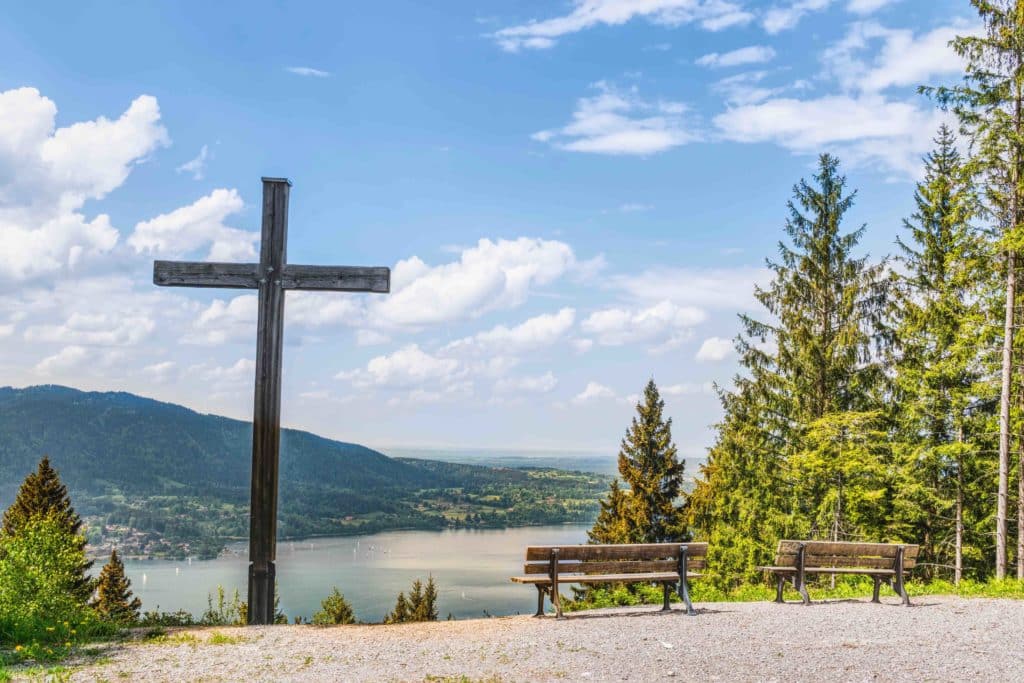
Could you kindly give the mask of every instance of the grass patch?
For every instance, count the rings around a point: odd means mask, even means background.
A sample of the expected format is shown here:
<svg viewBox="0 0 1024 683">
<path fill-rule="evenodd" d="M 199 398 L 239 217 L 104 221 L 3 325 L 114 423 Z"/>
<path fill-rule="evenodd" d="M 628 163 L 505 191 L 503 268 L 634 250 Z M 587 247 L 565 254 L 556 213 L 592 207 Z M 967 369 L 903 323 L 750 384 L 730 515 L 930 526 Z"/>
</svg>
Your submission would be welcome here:
<svg viewBox="0 0 1024 683">
<path fill-rule="evenodd" d="M 242 643 L 247 641 L 246 637 L 239 635 L 232 635 L 223 633 L 218 631 L 213 631 L 205 642 L 210 645 L 233 645 Z"/>
</svg>

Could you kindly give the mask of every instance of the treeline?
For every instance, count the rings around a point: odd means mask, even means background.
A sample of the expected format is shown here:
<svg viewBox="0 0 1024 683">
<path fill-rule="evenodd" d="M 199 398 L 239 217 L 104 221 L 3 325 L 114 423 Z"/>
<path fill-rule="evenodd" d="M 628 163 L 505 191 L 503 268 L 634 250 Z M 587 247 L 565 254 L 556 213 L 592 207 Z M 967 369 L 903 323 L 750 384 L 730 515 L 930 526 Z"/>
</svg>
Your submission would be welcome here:
<svg viewBox="0 0 1024 683">
<path fill-rule="evenodd" d="M 1018 579 L 1024 576 L 1024 337 L 1018 331 L 1024 319 L 1024 293 L 1018 283 L 1024 248 L 1024 22 L 1018 1 L 975 2 L 986 30 L 979 36 L 957 37 L 951 44 L 967 65 L 962 87 L 921 89 L 959 117 L 959 136 L 947 125 L 938 130 L 914 194 L 914 212 L 902 222 L 894 255 L 874 260 L 858 251 L 866 227 L 846 225 L 855 197 L 834 156 L 821 155 L 814 176 L 795 185 L 777 256 L 767 260 L 771 281 L 754 288 L 761 312 L 740 315 L 741 331 L 734 343 L 741 368 L 729 387 L 718 387 L 724 415 L 692 491 L 671 501 L 664 493 L 679 489 L 674 450 L 654 384 L 650 383 L 620 452 L 619 467 L 627 488 L 614 483 L 590 538 L 597 543 L 696 539 L 710 542 L 708 572 L 717 591 L 763 580 L 756 566 L 770 564 L 777 541 L 786 538 L 920 543 L 918 579 L 1003 579 L 1015 564 Z"/>
<path fill-rule="evenodd" d="M 1015 563 L 1018 579 L 1024 575 L 1024 339 L 1019 333 L 1024 305 L 1018 283 L 1024 234 L 1024 20 L 1015 1 L 974 2 L 986 29 L 980 36 L 958 37 L 951 44 L 967 65 L 962 87 L 923 89 L 960 118 L 960 140 L 948 126 L 939 130 L 914 196 L 916 211 L 902 223 L 895 256 L 874 261 L 856 253 L 865 228 L 848 228 L 843 221 L 854 200 L 834 156 L 823 155 L 813 180 L 796 184 L 777 258 L 768 260 L 772 281 L 754 291 L 763 309 L 760 315 L 744 316 L 736 347 L 742 369 L 729 388 L 719 390 L 725 414 L 686 508 L 690 533 L 711 543 L 709 565 L 721 585 L 759 579 L 755 566 L 768 563 L 778 538 L 920 542 L 922 578 L 1003 578 Z"/>
</svg>

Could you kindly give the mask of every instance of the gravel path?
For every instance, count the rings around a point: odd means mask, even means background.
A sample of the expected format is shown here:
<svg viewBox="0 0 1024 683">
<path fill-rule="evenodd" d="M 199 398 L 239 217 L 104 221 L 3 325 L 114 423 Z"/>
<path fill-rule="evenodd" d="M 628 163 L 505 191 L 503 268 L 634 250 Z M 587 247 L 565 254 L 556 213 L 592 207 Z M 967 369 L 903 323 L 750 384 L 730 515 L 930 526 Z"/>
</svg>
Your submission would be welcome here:
<svg viewBox="0 0 1024 683">
<path fill-rule="evenodd" d="M 563 620 L 514 617 L 422 624 L 320 628 L 301 626 L 189 630 L 185 638 L 199 641 L 174 644 L 120 644 L 111 646 L 102 658 L 75 670 L 73 681 L 457 681 L 639 681 L 684 680 L 754 681 L 773 680 L 945 680 L 1002 681 L 1020 680 L 1024 669 L 1024 601 L 926 597 L 907 609 L 890 600 L 881 606 L 855 600 L 820 604 L 722 603 L 698 605 L 700 615 L 690 618 L 680 612 L 660 613 L 650 608 L 627 608 L 574 614 Z M 238 637 L 243 641 L 223 645 L 205 641 L 212 635 Z"/>
</svg>

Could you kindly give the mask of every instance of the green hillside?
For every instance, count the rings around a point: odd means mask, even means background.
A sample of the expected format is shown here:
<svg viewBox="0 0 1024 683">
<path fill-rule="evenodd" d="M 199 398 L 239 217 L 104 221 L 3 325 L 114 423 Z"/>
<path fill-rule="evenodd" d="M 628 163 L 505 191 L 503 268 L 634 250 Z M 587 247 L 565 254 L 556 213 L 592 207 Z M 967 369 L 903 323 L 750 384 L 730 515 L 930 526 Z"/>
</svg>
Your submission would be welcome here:
<svg viewBox="0 0 1024 683">
<path fill-rule="evenodd" d="M 125 393 L 92 393 L 59 386 L 39 386 L 22 389 L 0 388 L 0 510 L 10 503 L 20 482 L 46 454 L 67 483 L 76 506 L 90 524 L 90 541 L 101 548 L 116 543 L 130 554 L 160 556 L 216 554 L 226 541 L 247 536 L 251 424 Z M 369 532 L 400 528 L 438 529 L 453 526 L 488 527 L 589 520 L 596 514 L 596 500 L 607 488 L 607 477 L 542 469 L 494 468 L 411 459 L 395 459 L 360 445 L 333 441 L 303 431 L 283 430 L 278 534 L 283 538 Z"/>
</svg>

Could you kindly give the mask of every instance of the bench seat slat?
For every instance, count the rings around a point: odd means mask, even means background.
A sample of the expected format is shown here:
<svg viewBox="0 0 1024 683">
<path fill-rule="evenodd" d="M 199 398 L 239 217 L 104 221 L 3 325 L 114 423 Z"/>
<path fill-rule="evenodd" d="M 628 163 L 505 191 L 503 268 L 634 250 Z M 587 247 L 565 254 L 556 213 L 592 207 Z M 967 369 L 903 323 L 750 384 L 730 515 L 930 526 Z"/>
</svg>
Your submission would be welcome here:
<svg viewBox="0 0 1024 683">
<path fill-rule="evenodd" d="M 805 545 L 805 552 L 809 555 L 816 555 L 865 556 L 895 559 L 898 543 L 870 543 L 848 542 L 782 540 L 779 544 L 777 552 L 781 555 L 795 555 L 798 551 L 801 544 Z M 916 559 L 920 549 L 919 545 L 904 544 L 904 559 Z"/>
<path fill-rule="evenodd" d="M 845 567 L 811 567 L 809 566 L 804 568 L 805 573 L 825 573 L 848 574 L 879 575 L 894 575 L 895 571 L 891 569 L 857 568 Z M 790 566 L 764 566 L 755 568 L 759 571 L 768 571 L 781 574 L 796 574 L 797 568 Z"/>
<path fill-rule="evenodd" d="M 663 572 L 659 573 L 621 574 L 588 575 L 558 574 L 559 583 L 625 583 L 678 582 L 679 574 L 675 572 Z M 550 584 L 550 577 L 542 575 L 522 576 L 510 578 L 514 583 L 530 584 Z M 695 573 L 688 573 L 687 579 L 701 578 L 702 574 Z"/>
<path fill-rule="evenodd" d="M 678 558 L 680 545 L 688 545 L 688 558 L 704 557 L 707 553 L 707 543 L 662 543 L 658 544 L 608 545 L 531 546 L 526 549 L 526 562 L 549 560 L 552 549 L 559 548 L 559 560 L 653 560 Z"/>
<path fill-rule="evenodd" d="M 593 574 L 604 573 L 670 572 L 678 570 L 678 561 L 673 559 L 664 560 L 631 561 L 565 562 L 559 562 L 558 574 L 571 573 Z M 550 570 L 550 561 L 524 564 L 524 570 L 526 574 L 548 574 Z"/>
<path fill-rule="evenodd" d="M 895 558 L 871 557 L 832 555 L 817 555 L 808 553 L 805 557 L 805 567 L 818 566 L 858 567 L 867 568 L 892 569 Z M 775 560 L 776 566 L 786 566 L 795 567 L 798 555 L 792 554 L 778 554 Z M 913 568 L 916 564 L 916 560 L 909 558 L 904 558 L 904 568 L 908 570 Z"/>
</svg>

